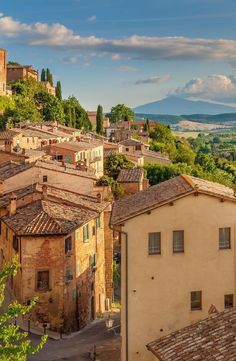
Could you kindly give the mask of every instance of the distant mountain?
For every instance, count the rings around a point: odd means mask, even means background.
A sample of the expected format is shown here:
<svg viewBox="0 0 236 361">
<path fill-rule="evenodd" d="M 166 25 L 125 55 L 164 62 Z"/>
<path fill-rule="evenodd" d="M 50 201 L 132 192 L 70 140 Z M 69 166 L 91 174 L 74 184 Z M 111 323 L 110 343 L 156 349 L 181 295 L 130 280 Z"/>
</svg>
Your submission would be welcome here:
<svg viewBox="0 0 236 361">
<path fill-rule="evenodd" d="M 204 114 L 215 115 L 221 113 L 236 113 L 236 107 L 227 106 L 219 104 L 211 103 L 203 101 L 194 101 L 186 99 L 181 98 L 176 96 L 170 96 L 158 101 L 138 106 L 133 109 L 135 113 L 150 114 L 166 114 L 170 115 L 193 114 Z"/>
</svg>

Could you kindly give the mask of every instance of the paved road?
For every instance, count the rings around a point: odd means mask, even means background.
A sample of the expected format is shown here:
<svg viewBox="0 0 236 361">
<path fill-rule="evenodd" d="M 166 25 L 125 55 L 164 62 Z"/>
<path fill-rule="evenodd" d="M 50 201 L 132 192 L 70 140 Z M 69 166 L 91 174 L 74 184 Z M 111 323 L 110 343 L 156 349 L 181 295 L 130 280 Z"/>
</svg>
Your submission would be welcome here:
<svg viewBox="0 0 236 361">
<path fill-rule="evenodd" d="M 95 344 L 97 346 L 97 350 L 99 354 L 99 360 L 104 361 L 120 361 L 120 336 L 114 335 L 114 332 L 107 331 L 104 318 L 99 320 L 93 322 L 93 323 L 77 333 L 70 338 L 57 341 L 52 340 L 48 340 L 43 350 L 42 350 L 36 355 L 29 358 L 28 361 L 86 361 L 90 359 L 89 354 L 93 349 Z M 115 320 L 115 325 L 120 324 L 120 315 L 118 313 L 111 317 Z M 37 336 L 32 336 L 32 343 L 37 343 L 39 339 Z"/>
</svg>

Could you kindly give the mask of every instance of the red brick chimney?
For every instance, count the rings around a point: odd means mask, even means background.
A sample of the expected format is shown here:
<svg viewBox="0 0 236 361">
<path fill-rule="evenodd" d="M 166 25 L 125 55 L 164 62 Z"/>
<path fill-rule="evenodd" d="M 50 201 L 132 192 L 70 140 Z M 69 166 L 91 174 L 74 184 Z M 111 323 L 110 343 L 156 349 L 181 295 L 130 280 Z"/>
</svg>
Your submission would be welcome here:
<svg viewBox="0 0 236 361">
<path fill-rule="evenodd" d="M 97 203 L 101 203 L 102 201 L 102 195 L 99 191 L 99 193 L 97 193 Z"/>
<path fill-rule="evenodd" d="M 45 201 L 46 200 L 48 195 L 47 194 L 47 186 L 44 184 L 42 187 L 42 197 Z"/>
<path fill-rule="evenodd" d="M 5 140 L 5 152 L 7 152 L 11 153 L 12 149 L 12 144 L 13 144 L 11 140 Z"/>
<path fill-rule="evenodd" d="M 9 215 L 11 216 L 15 214 L 16 213 L 17 205 L 17 198 L 15 193 L 11 193 L 9 196 L 9 202 L 10 200 L 9 207 Z"/>
</svg>

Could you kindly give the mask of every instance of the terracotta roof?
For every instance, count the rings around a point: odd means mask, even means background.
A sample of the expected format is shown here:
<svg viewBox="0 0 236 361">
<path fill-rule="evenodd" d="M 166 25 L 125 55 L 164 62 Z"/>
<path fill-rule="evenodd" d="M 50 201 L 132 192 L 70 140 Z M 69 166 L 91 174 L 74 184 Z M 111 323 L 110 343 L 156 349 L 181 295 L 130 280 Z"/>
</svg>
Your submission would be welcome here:
<svg viewBox="0 0 236 361">
<path fill-rule="evenodd" d="M 76 152 L 83 150 L 94 148 L 104 145 L 102 143 L 97 141 L 98 140 L 91 139 L 91 142 L 87 141 L 68 142 L 59 143 L 55 144 L 52 145 L 52 148 L 67 149 Z"/>
<path fill-rule="evenodd" d="M 9 129 L 1 132 L 0 133 L 0 139 L 3 140 L 10 140 L 14 137 L 19 134 L 19 131 Z"/>
<path fill-rule="evenodd" d="M 96 172 L 91 169 L 86 170 L 88 171 L 83 171 L 76 169 L 75 165 L 71 164 L 68 164 L 62 165 L 62 163 L 56 161 L 48 160 L 37 160 L 36 165 L 36 166 L 40 168 L 52 170 L 69 174 L 76 175 L 81 177 L 90 178 L 94 180 L 97 180 L 95 173 Z"/>
<path fill-rule="evenodd" d="M 56 199 L 63 201 L 63 203 L 67 202 L 68 203 L 85 208 L 85 209 L 89 209 L 100 213 L 101 212 L 109 205 L 109 203 L 105 201 L 97 202 L 97 199 L 96 194 L 91 195 L 91 193 L 89 194 L 81 194 L 67 190 L 61 189 L 57 187 L 48 185 L 47 188 L 47 192 L 48 198 L 53 200 L 53 198 Z M 42 185 L 38 185 L 37 188 L 38 191 L 42 191 Z"/>
<path fill-rule="evenodd" d="M 158 160 L 162 163 L 164 162 L 169 164 L 171 161 L 168 156 L 160 152 L 158 152 L 152 151 L 148 149 L 144 149 L 141 151 L 137 151 L 137 154 L 139 154 L 144 157 L 156 159 L 154 160 L 158 161 Z"/>
<path fill-rule="evenodd" d="M 124 140 L 118 143 L 121 145 L 128 146 L 130 146 L 144 145 L 148 146 L 142 142 L 139 141 L 131 138 Z"/>
<path fill-rule="evenodd" d="M 14 191 L 15 196 L 16 194 L 17 199 L 23 198 L 25 196 L 29 194 L 31 194 L 35 192 L 36 190 L 36 184 L 34 184 L 15 190 Z M 0 197 L 0 207 L 6 207 L 9 203 L 9 197 L 12 192 L 9 192 L 1 196 Z"/>
<path fill-rule="evenodd" d="M 35 235 L 58 234 L 67 234 L 86 223 L 92 219 L 96 218 L 99 214 L 98 212 L 92 211 L 81 207 L 68 205 L 47 200 L 39 200 L 17 210 L 15 214 L 11 216 L 6 216 L 1 219 L 18 235 Z"/>
<path fill-rule="evenodd" d="M 125 169 L 121 170 L 117 179 L 117 182 L 122 183 L 137 183 L 141 181 L 144 173 L 143 169 L 139 168 L 135 168 L 133 169 Z"/>
<path fill-rule="evenodd" d="M 9 162 L 10 163 L 0 166 L 0 181 L 3 181 L 16 175 L 19 173 L 24 171 L 32 167 L 34 165 L 31 163 L 21 164 Z"/>
<path fill-rule="evenodd" d="M 236 361 L 236 307 L 222 312 L 204 320 L 163 337 L 147 345 L 147 348 L 161 361 L 211 361 L 215 360 L 224 361 Z"/>
<path fill-rule="evenodd" d="M 116 202 L 113 207 L 111 219 L 111 224 L 116 224 L 121 223 L 127 219 L 132 218 L 149 210 L 154 209 L 171 201 L 180 198 L 197 191 L 200 193 L 216 196 L 236 201 L 233 190 L 220 184 L 185 175 L 181 175 L 151 187 L 145 190 L 126 197 Z"/>
</svg>

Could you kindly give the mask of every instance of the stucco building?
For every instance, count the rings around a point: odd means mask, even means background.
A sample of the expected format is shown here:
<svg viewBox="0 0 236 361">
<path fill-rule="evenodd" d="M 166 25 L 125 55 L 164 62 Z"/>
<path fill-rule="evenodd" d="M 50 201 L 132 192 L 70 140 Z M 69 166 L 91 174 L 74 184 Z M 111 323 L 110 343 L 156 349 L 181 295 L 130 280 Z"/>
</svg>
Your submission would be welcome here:
<svg viewBox="0 0 236 361">
<path fill-rule="evenodd" d="M 135 168 L 131 169 L 125 169 L 121 170 L 117 179 L 117 181 L 120 185 L 124 191 L 126 195 L 132 194 L 136 193 L 145 189 L 149 187 L 148 181 L 144 176 L 144 169 L 142 168 Z"/>
<path fill-rule="evenodd" d="M 101 177 L 103 174 L 103 143 L 97 140 L 88 138 L 78 138 L 77 141 L 61 143 L 62 144 L 55 144 L 51 145 L 50 149 L 50 153 L 54 159 L 70 164 L 76 164 L 83 169 L 83 167 L 88 168 L 92 168 L 97 176 L 97 177 Z"/>
<path fill-rule="evenodd" d="M 122 313 L 121 317 L 122 335 L 122 361 L 146 361 L 153 360 L 154 356 L 146 350 L 146 345 L 152 341 L 207 317 L 215 308 L 220 312 L 226 308 L 234 306 L 236 289 L 235 276 L 235 220 L 236 196 L 233 190 L 219 184 L 184 175 L 181 175 L 143 191 L 126 197 L 115 203 L 112 213 L 111 222 L 121 240 L 121 257 L 122 261 L 121 280 L 121 293 Z"/>
<path fill-rule="evenodd" d="M 6 50 L 4 49 L 0 49 L 0 96 L 5 95 L 6 95 L 6 90 L 7 76 L 6 67 L 7 57 Z"/>
<path fill-rule="evenodd" d="M 8 64 L 7 67 L 7 83 L 14 83 L 16 80 L 21 79 L 32 78 L 38 81 L 38 71 L 34 69 L 33 69 L 32 65 L 18 65 Z"/>
</svg>

